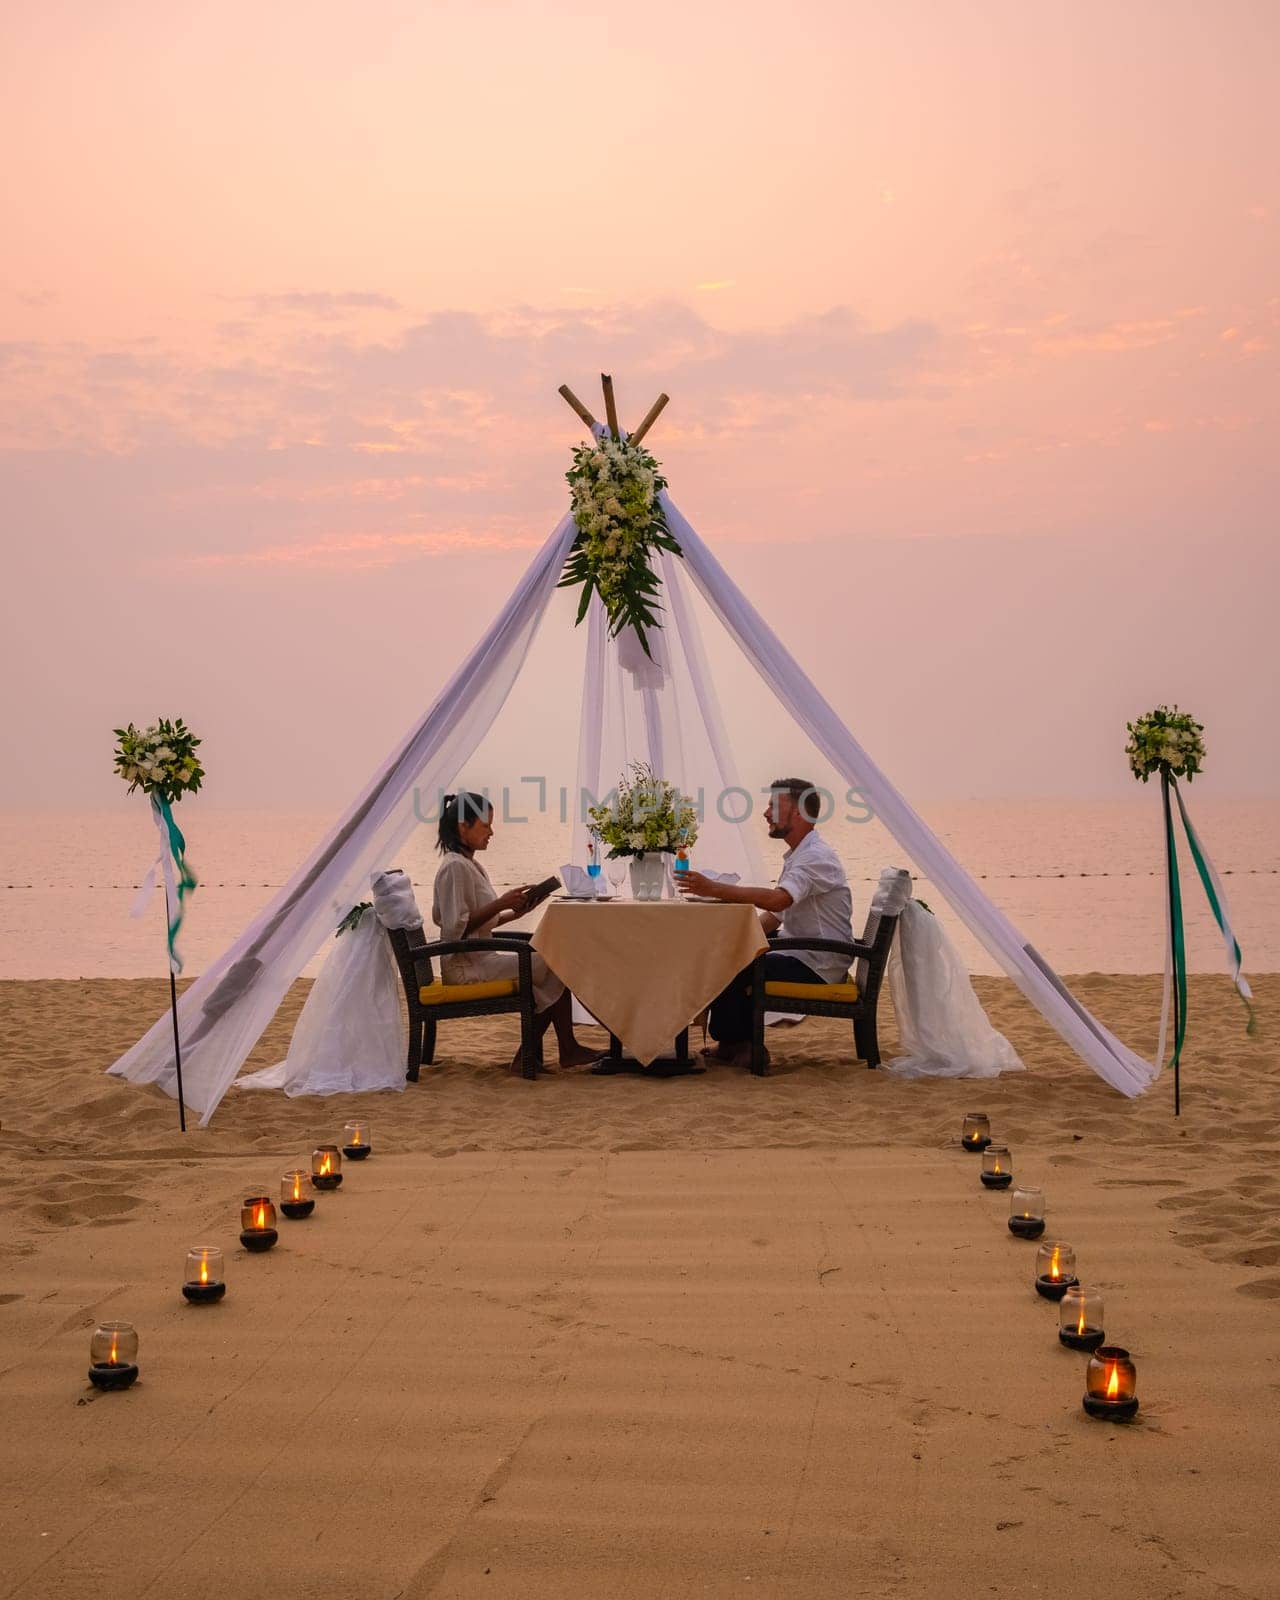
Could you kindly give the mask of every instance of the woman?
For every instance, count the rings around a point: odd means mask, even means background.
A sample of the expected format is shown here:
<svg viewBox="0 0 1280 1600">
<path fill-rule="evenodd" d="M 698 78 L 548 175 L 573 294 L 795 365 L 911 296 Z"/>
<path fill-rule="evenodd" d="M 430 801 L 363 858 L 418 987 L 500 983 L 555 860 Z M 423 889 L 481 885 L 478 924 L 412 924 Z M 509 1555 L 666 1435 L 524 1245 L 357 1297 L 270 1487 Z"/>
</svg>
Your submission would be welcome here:
<svg viewBox="0 0 1280 1600">
<path fill-rule="evenodd" d="M 445 796 L 438 828 L 438 847 L 443 859 L 435 877 L 432 915 L 443 941 L 490 938 L 495 928 L 525 914 L 530 886 L 513 889 L 498 897 L 476 854 L 486 850 L 493 835 L 492 806 L 484 796 L 467 792 Z M 561 1067 L 584 1065 L 599 1058 L 598 1054 L 579 1044 L 572 1030 L 571 995 L 535 950 L 532 954 L 532 973 L 539 1037 L 554 1026 Z M 442 977 L 447 983 L 471 983 L 516 976 L 518 959 L 513 951 L 455 953 L 442 957 Z M 517 1049 L 511 1068 L 518 1072 L 523 1066 L 521 1049 Z"/>
</svg>

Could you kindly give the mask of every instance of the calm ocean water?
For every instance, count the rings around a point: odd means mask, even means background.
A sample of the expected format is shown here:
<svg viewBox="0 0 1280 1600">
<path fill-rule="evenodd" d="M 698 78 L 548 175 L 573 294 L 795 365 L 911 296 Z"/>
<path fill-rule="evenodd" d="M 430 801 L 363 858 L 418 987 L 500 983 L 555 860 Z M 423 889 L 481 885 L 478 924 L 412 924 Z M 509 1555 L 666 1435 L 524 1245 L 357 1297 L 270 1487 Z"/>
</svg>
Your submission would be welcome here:
<svg viewBox="0 0 1280 1600">
<path fill-rule="evenodd" d="M 1123 800 L 967 802 L 921 807 L 927 820 L 1013 922 L 1059 972 L 1148 972 L 1162 969 L 1164 933 L 1159 805 L 1154 789 Z M 162 899 L 157 893 L 143 918 L 131 921 L 129 910 L 157 846 L 149 815 L 143 804 L 125 814 L 56 816 L 0 815 L 0 978 L 160 976 L 165 968 Z M 187 974 L 198 973 L 232 941 L 334 821 L 333 816 L 215 811 L 194 801 L 181 809 L 189 856 L 202 883 L 191 902 L 182 942 Z M 1280 800 L 1206 801 L 1190 796 L 1192 815 L 1225 881 L 1248 972 L 1280 971 Z M 498 890 L 547 875 L 568 858 L 568 832 L 553 816 L 499 829 L 485 863 Z M 883 864 L 910 864 L 878 823 L 831 822 L 825 832 L 847 863 L 859 919 Z M 1223 951 L 1198 884 L 1186 885 L 1189 955 L 1194 971 L 1223 971 Z M 426 906 L 435 862 L 430 830 L 421 828 L 393 864 L 411 871 Z M 920 879 L 919 891 L 945 918 L 975 972 L 993 972 L 994 965 Z M 765 859 L 775 871 L 781 848 L 764 840 Z"/>
</svg>

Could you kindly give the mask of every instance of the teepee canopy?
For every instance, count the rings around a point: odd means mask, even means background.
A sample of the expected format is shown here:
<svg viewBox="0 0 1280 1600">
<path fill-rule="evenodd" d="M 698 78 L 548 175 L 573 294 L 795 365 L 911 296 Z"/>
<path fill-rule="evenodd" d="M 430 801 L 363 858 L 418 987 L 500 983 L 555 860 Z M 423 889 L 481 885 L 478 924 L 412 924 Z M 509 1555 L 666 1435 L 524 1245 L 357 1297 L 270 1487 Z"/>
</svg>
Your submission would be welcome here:
<svg viewBox="0 0 1280 1600">
<path fill-rule="evenodd" d="M 629 761 L 645 760 L 688 793 L 715 796 L 738 783 L 689 590 L 692 583 L 786 710 L 845 781 L 861 790 L 884 826 L 1041 1014 L 1096 1072 L 1124 1095 L 1137 1095 L 1152 1081 L 1156 1069 L 1122 1044 L 1088 1012 L 972 879 L 868 755 L 664 491 L 660 502 L 683 559 L 662 551 L 657 567 L 664 621 L 643 651 L 628 629 L 612 638 L 598 598 L 590 605 L 578 766 L 578 794 L 600 800 Z M 568 514 L 556 527 L 484 636 L 329 834 L 231 947 L 187 989 L 178 1002 L 185 1098 L 206 1125 L 290 986 L 376 872 L 388 866 L 416 824 L 414 794 L 450 788 L 505 703 L 561 576 L 577 530 Z M 708 804 L 700 830 L 700 855 L 749 882 L 763 882 L 764 873 L 751 829 L 726 824 Z M 176 1093 L 169 1017 L 165 1015 L 108 1071 L 136 1082 L 154 1082 Z M 597 437 L 605 431 L 575 396 L 561 391 Z M 610 432 L 620 438 L 611 383 L 604 387 Z M 585 844 L 585 822 L 575 805 L 575 854 L 580 860 Z M 632 438 L 647 430 L 667 400 L 663 395 Z"/>
</svg>

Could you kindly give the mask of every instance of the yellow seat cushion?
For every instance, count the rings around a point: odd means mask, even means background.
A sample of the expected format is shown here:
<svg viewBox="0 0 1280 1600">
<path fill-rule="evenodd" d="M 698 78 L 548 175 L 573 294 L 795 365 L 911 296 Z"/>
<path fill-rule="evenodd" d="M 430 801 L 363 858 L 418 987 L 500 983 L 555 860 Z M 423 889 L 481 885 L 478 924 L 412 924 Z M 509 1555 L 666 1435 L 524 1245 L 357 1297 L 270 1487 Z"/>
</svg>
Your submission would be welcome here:
<svg viewBox="0 0 1280 1600">
<path fill-rule="evenodd" d="M 776 998 L 829 1001 L 852 1003 L 859 999 L 858 983 L 851 981 L 830 984 L 778 981 L 765 981 L 765 996 Z"/>
<path fill-rule="evenodd" d="M 458 984 L 437 983 L 421 987 L 419 993 L 420 1002 L 425 1005 L 437 1005 L 514 996 L 518 993 L 518 982 L 514 979 Z"/>
</svg>

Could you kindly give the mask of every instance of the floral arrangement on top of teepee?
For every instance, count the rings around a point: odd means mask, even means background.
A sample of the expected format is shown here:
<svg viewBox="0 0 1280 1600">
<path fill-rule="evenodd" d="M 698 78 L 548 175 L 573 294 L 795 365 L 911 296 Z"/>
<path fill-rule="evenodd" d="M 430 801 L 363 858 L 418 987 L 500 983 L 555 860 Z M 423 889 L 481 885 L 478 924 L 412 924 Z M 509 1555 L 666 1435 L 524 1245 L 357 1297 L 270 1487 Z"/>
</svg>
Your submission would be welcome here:
<svg viewBox="0 0 1280 1600">
<path fill-rule="evenodd" d="M 644 858 L 647 853 L 673 853 L 681 846 L 690 847 L 697 839 L 697 813 L 693 804 L 668 781 L 656 776 L 646 763 L 633 763 L 617 786 L 616 799 L 590 807 L 591 829 L 608 848 L 609 858 L 630 857 Z"/>
<path fill-rule="evenodd" d="M 669 531 L 659 495 L 667 484 L 654 457 L 640 445 L 606 436 L 575 447 L 572 467 L 567 473 L 577 533 L 558 587 L 582 587 L 576 622 L 584 619 L 593 593 L 598 594 L 608 616 L 611 637 L 631 626 L 646 653 L 650 652 L 645 629 L 659 626 L 658 578 L 651 565 L 652 554 L 659 549 L 682 555 L 679 543 Z"/>
<path fill-rule="evenodd" d="M 1161 706 L 1126 725 L 1129 736 L 1126 752 L 1134 776 L 1145 783 L 1152 775 L 1163 774 L 1173 777 L 1185 777 L 1189 783 L 1202 769 L 1206 755 L 1203 737 L 1203 725 L 1176 707 Z"/>
</svg>

